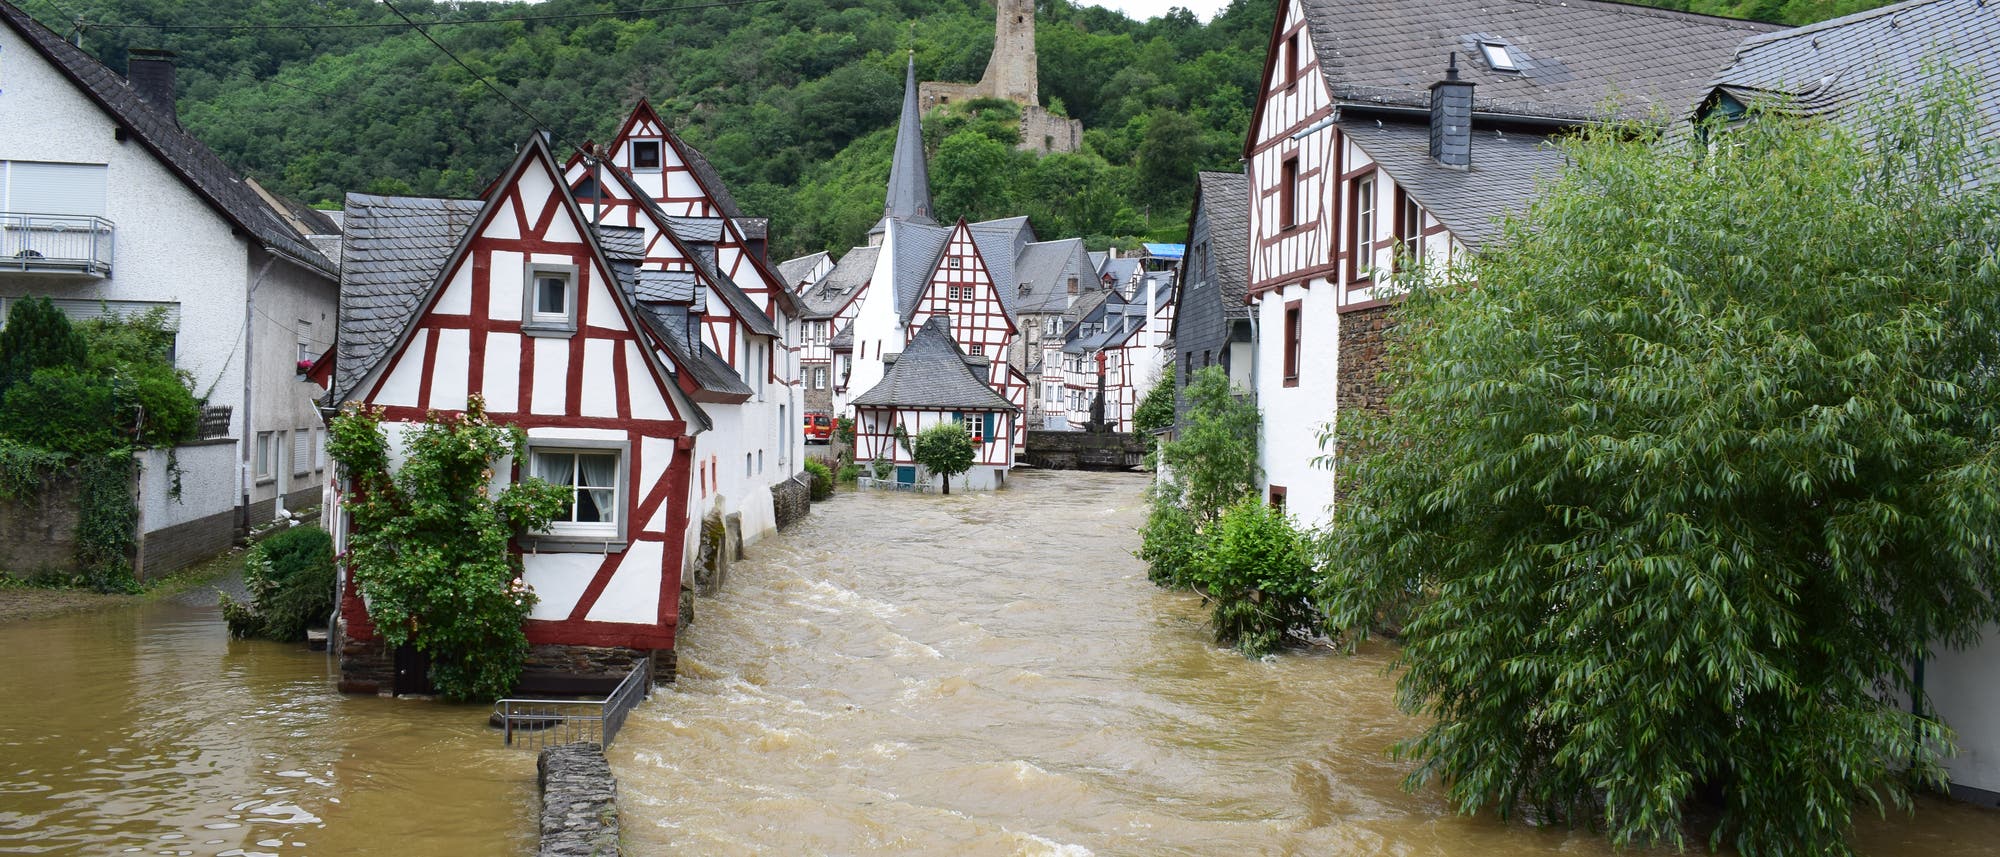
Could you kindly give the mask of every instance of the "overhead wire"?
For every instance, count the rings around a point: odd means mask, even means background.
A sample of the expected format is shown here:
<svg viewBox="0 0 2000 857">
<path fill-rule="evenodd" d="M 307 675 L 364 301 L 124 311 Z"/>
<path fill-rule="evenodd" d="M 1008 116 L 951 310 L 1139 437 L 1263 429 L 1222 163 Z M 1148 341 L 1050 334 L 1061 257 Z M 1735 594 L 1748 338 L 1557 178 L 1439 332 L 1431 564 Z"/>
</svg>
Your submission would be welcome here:
<svg viewBox="0 0 2000 857">
<path fill-rule="evenodd" d="M 389 0 L 380 0 L 384 6 L 404 21 L 426 40 L 478 81 L 490 91 L 504 100 L 518 112 L 532 121 L 537 130 L 550 132 L 553 136 L 553 129 L 532 112 L 467 64 L 397 7 Z"/>
<path fill-rule="evenodd" d="M 333 22 L 313 24 L 168 24 L 129 22 L 91 22 L 78 20 L 88 29 L 148 29 L 166 31 L 242 31 L 281 30 L 398 29 L 408 27 L 444 27 L 602 18 L 746 6 L 777 2 L 783 0 L 712 0 L 712 2 L 631 8 L 632 9 L 483 18 L 447 19 L 417 22 L 397 12 L 402 22 Z"/>
</svg>

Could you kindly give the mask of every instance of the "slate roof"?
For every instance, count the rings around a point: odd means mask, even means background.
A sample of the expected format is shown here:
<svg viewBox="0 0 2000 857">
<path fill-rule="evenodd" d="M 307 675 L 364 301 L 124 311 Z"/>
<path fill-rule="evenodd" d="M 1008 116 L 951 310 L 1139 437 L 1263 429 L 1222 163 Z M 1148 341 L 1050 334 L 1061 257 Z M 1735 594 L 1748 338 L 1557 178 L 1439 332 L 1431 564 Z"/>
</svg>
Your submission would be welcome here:
<svg viewBox="0 0 2000 857">
<path fill-rule="evenodd" d="M 706 290 L 701 288 L 697 274 L 689 271 L 672 271 L 638 270 L 628 290 L 636 300 L 652 302 L 672 302 L 686 307 L 689 312 L 707 313 Z"/>
<path fill-rule="evenodd" d="M 721 242 L 724 234 L 724 224 L 721 218 L 666 216 L 662 210 L 661 218 L 683 241 L 714 244 Z"/>
<path fill-rule="evenodd" d="M 878 246 L 854 247 L 817 283 L 799 296 L 803 318 L 820 319 L 833 317 L 872 278 L 880 250 Z"/>
<path fill-rule="evenodd" d="M 933 225 L 933 202 L 928 181 L 927 163 L 923 147 L 921 113 L 918 103 L 918 86 L 914 73 L 913 53 L 907 64 L 904 94 L 885 199 L 884 218 Z"/>
<path fill-rule="evenodd" d="M 777 267 L 786 287 L 805 291 L 800 285 L 821 263 L 829 258 L 830 254 L 823 250 L 809 255 L 779 262 Z M 805 283 L 805 288 L 810 288 L 813 283 Z"/>
<path fill-rule="evenodd" d="M 1978 121 L 1976 140 L 1987 145 L 2000 143 L 2000 43 L 2000 6 L 1975 0 L 1913 0 L 1794 29 L 1745 38 L 1731 62 L 1714 77 L 1714 86 L 1746 105 L 1783 99 L 1787 110 L 1808 115 L 1826 115 L 1851 124 L 1865 121 L 1870 100 L 1891 92 L 1899 96 L 1917 93 L 1935 81 L 1942 64 L 1972 75 L 1980 84 L 1975 92 Z"/>
<path fill-rule="evenodd" d="M 1663 120 L 1684 115 L 1744 37 L 1777 30 L 1777 26 L 1596 0 L 1303 0 L 1308 30 L 1331 95 L 1341 101 L 1429 107 L 1429 85 L 1443 76 L 1448 53 L 1459 52 L 1464 78 L 1477 84 L 1475 107 L 1479 111 L 1574 119 L 1600 118 L 1606 105 L 1616 102 L 1620 118 Z M 1479 50 L 1482 40 L 1504 42 L 1521 71 L 1501 71 L 1488 67 Z"/>
<path fill-rule="evenodd" d="M 752 240 L 767 239 L 769 230 L 769 218 L 761 217 L 735 217 L 731 221 L 746 240 Z"/>
<path fill-rule="evenodd" d="M 340 276 L 338 267 L 288 224 L 240 175 L 220 160 L 210 149 L 182 129 L 171 107 L 162 110 L 145 101 L 128 81 L 15 6 L 0 1 L 0 19 L 75 84 L 229 222 L 253 238 L 312 271 L 332 280 Z"/>
<path fill-rule="evenodd" d="M 1471 168 L 1462 170 L 1442 166 L 1429 157 L 1429 130 L 1422 124 L 1380 123 L 1370 120 L 1346 120 L 1339 123 L 1343 133 L 1365 151 L 1398 183 L 1450 229 L 1451 233 L 1472 250 L 1498 234 L 1501 218 L 1524 211 L 1539 182 L 1553 180 L 1566 164 L 1565 156 L 1549 139 L 1538 135 L 1498 134 L 1488 130 L 1473 131 Z"/>
<path fill-rule="evenodd" d="M 668 231 L 685 243 L 693 242 L 684 248 L 690 259 L 719 296 L 752 331 L 761 335 L 775 337 L 779 335 L 774 323 L 733 281 L 717 267 L 714 242 L 722 236 L 722 222 L 716 218 L 684 218 L 667 216 L 654 200 L 619 170 L 611 170 L 610 174 L 617 176 L 627 189 L 627 193 L 658 223 L 665 224 Z M 714 234 L 715 238 L 707 241 L 690 237 L 684 229 L 703 235 Z"/>
<path fill-rule="evenodd" d="M 853 321 L 845 325 L 830 339 L 829 346 L 833 350 L 853 350 Z"/>
<path fill-rule="evenodd" d="M 384 196 L 350 193 L 345 198 L 344 234 L 333 401 L 344 401 L 354 392 L 353 388 L 384 358 L 419 311 L 421 302 L 482 208 L 483 201 Z"/>
<path fill-rule="evenodd" d="M 1246 174 L 1202 171 L 1197 176 L 1201 204 L 1208 218 L 1210 264 L 1226 318 L 1248 318 L 1251 312 L 1247 304 L 1249 252 L 1249 186 Z"/>
<path fill-rule="evenodd" d="M 1100 277 L 1107 274 L 1112 277 L 1111 284 L 1121 289 L 1131 281 L 1134 272 L 1138 270 L 1140 260 L 1135 257 L 1126 257 L 1106 260 L 1100 270 Z"/>
<path fill-rule="evenodd" d="M 1049 314 L 1066 312 L 1072 298 L 1068 290 L 1068 278 L 1075 275 L 1079 281 L 1079 292 L 1099 287 L 1092 276 L 1086 274 L 1087 256 L 1082 239 L 1066 239 L 1057 241 L 1032 243 L 1026 247 L 1015 265 L 1015 281 L 1011 289 L 1014 314 Z M 1020 294 L 1020 283 L 1031 284 L 1028 294 Z M 1005 284 L 1001 284 L 1003 292 L 1010 291 Z"/>
<path fill-rule="evenodd" d="M 721 177 L 712 164 L 700 150 L 673 135 L 691 170 L 708 193 L 724 217 L 735 219 L 745 217 L 731 195 Z"/>
<path fill-rule="evenodd" d="M 920 327 L 908 345 L 885 370 L 883 380 L 851 401 L 857 406 L 1015 411 L 1015 407 L 990 386 L 973 375 L 969 365 L 985 364 L 984 358 L 968 357 L 948 333 L 947 319 L 936 315 Z"/>
<path fill-rule="evenodd" d="M 952 229 L 948 227 L 930 226 L 908 221 L 892 222 L 889 246 L 893 246 L 895 253 L 893 261 L 896 293 L 896 306 L 903 320 L 908 321 L 912 316 L 931 275 L 937 268 Z"/>
<path fill-rule="evenodd" d="M 615 262 L 638 262 L 644 258 L 644 231 L 638 228 L 603 225 L 594 226 L 600 244 L 609 259 Z"/>
<path fill-rule="evenodd" d="M 639 314 L 642 321 L 666 347 L 679 367 L 701 388 L 720 394 L 748 397 L 753 392 L 732 367 L 704 343 L 689 335 L 687 308 L 683 305 L 643 301 L 639 305 Z"/>
</svg>

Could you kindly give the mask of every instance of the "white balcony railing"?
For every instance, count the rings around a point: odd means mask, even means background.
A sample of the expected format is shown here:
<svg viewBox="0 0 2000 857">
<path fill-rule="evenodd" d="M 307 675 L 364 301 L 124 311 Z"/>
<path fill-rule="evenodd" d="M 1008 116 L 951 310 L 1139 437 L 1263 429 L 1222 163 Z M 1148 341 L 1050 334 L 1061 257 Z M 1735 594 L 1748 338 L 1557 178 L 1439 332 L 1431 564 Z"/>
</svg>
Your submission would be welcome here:
<svg viewBox="0 0 2000 857">
<path fill-rule="evenodd" d="M 85 215 L 55 215 L 9 212 L 0 212 L 0 270 L 72 272 L 98 276 L 109 276 L 113 254 L 113 224 L 104 218 Z"/>
</svg>

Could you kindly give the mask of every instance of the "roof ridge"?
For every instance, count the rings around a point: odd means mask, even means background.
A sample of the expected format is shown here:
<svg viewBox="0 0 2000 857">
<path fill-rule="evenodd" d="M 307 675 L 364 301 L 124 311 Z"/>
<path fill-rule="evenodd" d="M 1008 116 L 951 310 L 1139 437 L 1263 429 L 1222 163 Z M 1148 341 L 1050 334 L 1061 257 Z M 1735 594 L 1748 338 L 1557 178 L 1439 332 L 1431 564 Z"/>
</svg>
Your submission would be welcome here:
<svg viewBox="0 0 2000 857">
<path fill-rule="evenodd" d="M 1630 11 L 1643 16 L 1687 20 L 1699 22 L 1721 22 L 1777 29 L 1785 28 L 1782 23 L 1672 9 L 1623 0 L 1488 0 L 1488 2 L 1508 2 L 1560 7 L 1600 6 L 1622 11 Z"/>
<path fill-rule="evenodd" d="M 1843 27 L 1869 19 L 1897 14 L 1919 6 L 1942 5 L 1966 0 L 1905 0 L 1897 3 L 1856 12 L 1834 18 L 1747 37 L 1739 48 L 1738 53 L 1744 48 L 1772 43 L 1806 35 L 1811 35 Z M 1985 9 L 1985 3 L 1975 0 L 1974 5 Z"/>
</svg>

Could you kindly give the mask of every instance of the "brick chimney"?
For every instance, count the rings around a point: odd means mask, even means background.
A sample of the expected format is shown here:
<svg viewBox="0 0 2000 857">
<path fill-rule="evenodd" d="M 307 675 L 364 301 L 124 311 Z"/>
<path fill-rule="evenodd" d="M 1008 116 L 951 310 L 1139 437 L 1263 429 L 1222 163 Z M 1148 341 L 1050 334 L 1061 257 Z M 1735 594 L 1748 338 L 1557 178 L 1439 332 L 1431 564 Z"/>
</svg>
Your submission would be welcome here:
<svg viewBox="0 0 2000 857">
<path fill-rule="evenodd" d="M 1455 51 L 1450 58 L 1445 79 L 1431 85 L 1429 152 L 1431 158 L 1441 165 L 1458 169 L 1468 169 L 1472 163 L 1470 150 L 1474 83 L 1460 80 Z"/>
<path fill-rule="evenodd" d="M 129 49 L 127 79 L 140 98 L 178 123 L 176 100 L 176 78 L 175 53 L 163 50 Z"/>
</svg>

